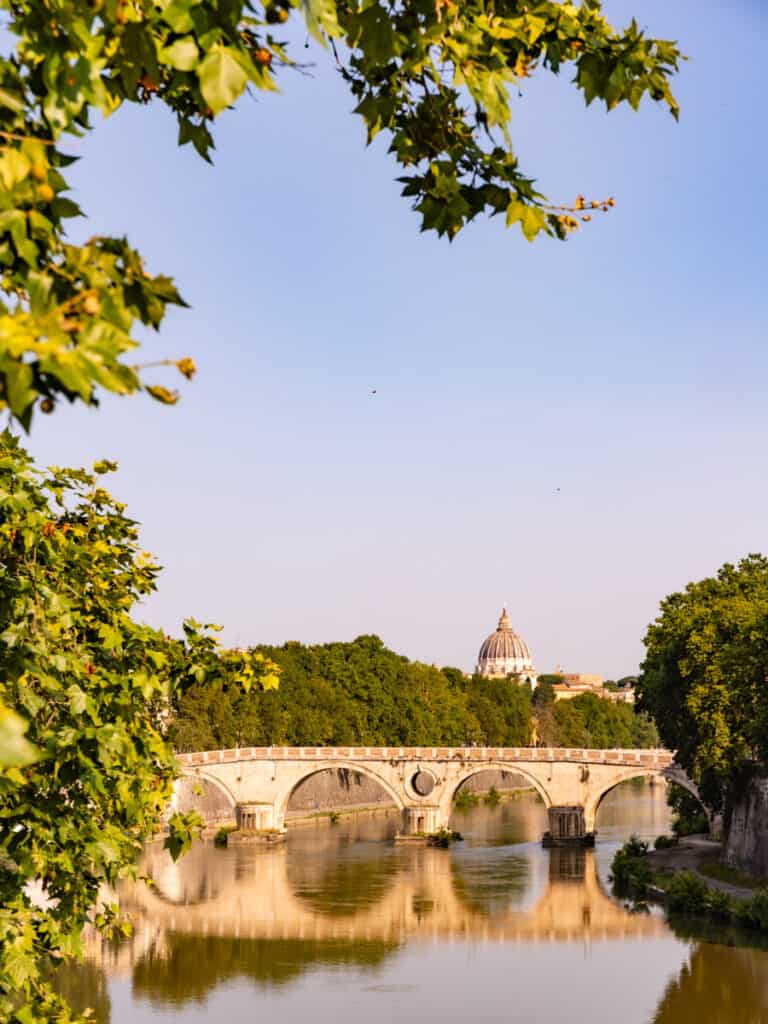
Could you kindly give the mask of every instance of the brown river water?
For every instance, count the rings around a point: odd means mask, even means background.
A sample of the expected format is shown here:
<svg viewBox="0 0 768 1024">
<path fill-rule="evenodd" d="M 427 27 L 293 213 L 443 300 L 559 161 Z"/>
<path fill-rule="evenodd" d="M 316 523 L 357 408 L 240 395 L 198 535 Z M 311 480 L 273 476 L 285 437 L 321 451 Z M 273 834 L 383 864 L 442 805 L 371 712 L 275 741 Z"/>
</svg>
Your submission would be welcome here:
<svg viewBox="0 0 768 1024">
<path fill-rule="evenodd" d="M 62 986 L 75 1004 L 94 1006 L 99 1024 L 186 1024 L 255 1022 L 434 1022 L 471 1024 L 506 1021 L 534 1024 L 768 1024 L 768 952 L 747 937 L 683 921 L 667 921 L 662 911 L 633 912 L 612 896 L 607 877 L 613 852 L 632 833 L 651 839 L 670 828 L 662 787 L 623 785 L 609 794 L 600 810 L 596 850 L 543 850 L 538 841 L 546 823 L 543 807 L 531 793 L 493 808 L 482 806 L 454 815 L 453 824 L 465 838 L 448 850 L 394 846 L 397 817 L 385 813 L 293 828 L 282 847 L 235 846 L 222 850 L 202 841 L 174 866 L 158 845 L 147 850 L 142 868 L 157 884 L 125 884 L 119 900 L 134 922 L 133 938 L 119 945 L 90 942 L 87 963 L 62 976 Z"/>
</svg>

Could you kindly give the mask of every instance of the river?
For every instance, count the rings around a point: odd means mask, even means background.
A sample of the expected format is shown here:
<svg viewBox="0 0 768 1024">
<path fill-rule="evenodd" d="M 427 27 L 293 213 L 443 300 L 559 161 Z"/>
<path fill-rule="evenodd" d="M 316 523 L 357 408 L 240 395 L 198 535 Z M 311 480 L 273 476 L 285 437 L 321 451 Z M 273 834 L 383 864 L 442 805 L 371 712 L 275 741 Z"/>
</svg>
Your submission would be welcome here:
<svg viewBox="0 0 768 1024">
<path fill-rule="evenodd" d="M 632 833 L 651 839 L 670 827 L 662 787 L 624 785 L 610 793 L 600 810 L 595 850 L 543 850 L 538 842 L 546 823 L 543 807 L 531 793 L 493 808 L 482 806 L 454 814 L 453 824 L 465 838 L 448 850 L 395 846 L 396 817 L 384 813 L 292 828 L 282 847 L 234 846 L 224 850 L 202 841 L 174 866 L 157 844 L 146 851 L 142 869 L 156 884 L 126 883 L 119 900 L 136 924 L 132 939 L 117 945 L 89 942 L 87 964 L 62 976 L 62 985 L 74 1003 L 94 1005 L 99 1024 L 179 1024 L 318 1021 L 375 1024 L 418 1021 L 471 1024 L 505 1020 L 538 1024 L 764 1024 L 768 1021 L 768 952 L 740 942 L 739 936 L 703 932 L 691 923 L 667 922 L 661 910 L 635 914 L 611 896 L 607 876 L 613 852 Z"/>
</svg>

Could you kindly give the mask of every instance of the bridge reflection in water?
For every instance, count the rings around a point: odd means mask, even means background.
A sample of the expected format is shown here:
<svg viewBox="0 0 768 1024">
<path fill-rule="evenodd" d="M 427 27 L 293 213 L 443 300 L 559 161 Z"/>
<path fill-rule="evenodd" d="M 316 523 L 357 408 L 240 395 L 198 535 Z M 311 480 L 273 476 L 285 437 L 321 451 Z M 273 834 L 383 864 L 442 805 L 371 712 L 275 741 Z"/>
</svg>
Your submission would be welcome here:
<svg viewBox="0 0 768 1024">
<path fill-rule="evenodd" d="M 287 845 L 275 847 L 241 845 L 223 851 L 203 842 L 174 865 L 158 844 L 147 850 L 140 870 L 155 881 L 153 888 L 139 882 L 123 884 L 119 893 L 120 907 L 134 922 L 133 939 L 118 948 L 101 948 L 92 952 L 110 971 L 125 972 L 141 961 L 161 962 L 182 936 L 204 939 L 325 942 L 395 948 L 412 941 L 470 941 L 474 943 L 601 942 L 665 935 L 667 927 L 658 915 L 632 914 L 609 896 L 598 878 L 594 852 L 575 847 L 542 852 L 535 841 L 546 811 L 528 795 L 493 812 L 481 807 L 457 823 L 468 825 L 471 839 L 450 851 L 421 847 L 399 847 L 380 841 L 398 828 L 397 816 L 380 815 L 335 828 L 322 825 L 295 829 Z M 496 822 L 492 841 L 484 834 L 493 818 Z"/>
</svg>

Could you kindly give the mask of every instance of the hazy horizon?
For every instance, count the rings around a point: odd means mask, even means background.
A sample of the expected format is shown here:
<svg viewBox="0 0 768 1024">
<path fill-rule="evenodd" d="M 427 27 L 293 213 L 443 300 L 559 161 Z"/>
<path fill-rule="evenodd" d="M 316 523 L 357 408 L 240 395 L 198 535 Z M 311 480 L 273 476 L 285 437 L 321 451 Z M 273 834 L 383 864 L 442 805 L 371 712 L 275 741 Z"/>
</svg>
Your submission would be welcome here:
<svg viewBox="0 0 768 1024">
<path fill-rule="evenodd" d="M 619 24 L 637 15 L 650 34 L 676 38 L 690 58 L 674 87 L 683 108 L 679 126 L 660 106 L 645 101 L 639 113 L 585 106 L 567 79 L 537 74 L 515 106 L 512 130 L 521 164 L 554 199 L 617 197 L 617 206 L 564 244 L 543 240 L 531 245 L 497 221 L 472 224 L 453 245 L 418 233 L 418 219 L 401 197 L 383 139 L 366 151 L 363 127 L 329 57 L 313 48 L 314 78 L 282 74 L 284 95 L 245 99 L 217 125 L 214 169 L 177 144 L 175 123 L 161 109 L 123 110 L 70 150 L 87 157 L 73 169 L 77 199 L 90 216 L 72 234 L 127 233 L 153 271 L 172 274 L 192 309 L 176 311 L 140 353 L 142 361 L 192 355 L 200 372 L 173 410 L 141 398 L 105 399 L 99 411 L 65 409 L 37 418 L 28 447 L 44 463 L 87 464 L 106 455 L 122 466 L 106 483 L 142 524 L 143 543 L 166 568 L 145 618 L 176 633 L 184 617 L 223 623 L 228 644 L 321 642 L 373 633 L 410 658 L 470 670 L 504 603 L 541 673 L 555 668 L 618 677 L 637 672 L 645 630 L 666 594 L 768 545 L 765 436 L 767 376 L 763 166 L 768 149 L 757 113 L 768 13 L 756 0 L 717 5 L 606 0 L 606 14 Z M 168 372 L 158 371 L 157 382 L 178 385 Z"/>
</svg>

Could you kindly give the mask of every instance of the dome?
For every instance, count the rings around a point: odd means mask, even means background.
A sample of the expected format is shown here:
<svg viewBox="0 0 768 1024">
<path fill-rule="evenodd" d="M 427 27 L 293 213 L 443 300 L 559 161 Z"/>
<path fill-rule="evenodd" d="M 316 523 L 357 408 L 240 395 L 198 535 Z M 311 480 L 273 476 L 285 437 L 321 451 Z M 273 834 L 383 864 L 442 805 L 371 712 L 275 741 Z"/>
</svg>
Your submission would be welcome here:
<svg viewBox="0 0 768 1024">
<path fill-rule="evenodd" d="M 512 629 L 506 608 L 503 608 L 496 631 L 488 636 L 481 646 L 478 657 L 477 671 L 480 675 L 494 677 L 516 674 L 529 681 L 536 683 L 536 672 L 527 646 L 520 636 Z"/>
</svg>

